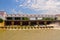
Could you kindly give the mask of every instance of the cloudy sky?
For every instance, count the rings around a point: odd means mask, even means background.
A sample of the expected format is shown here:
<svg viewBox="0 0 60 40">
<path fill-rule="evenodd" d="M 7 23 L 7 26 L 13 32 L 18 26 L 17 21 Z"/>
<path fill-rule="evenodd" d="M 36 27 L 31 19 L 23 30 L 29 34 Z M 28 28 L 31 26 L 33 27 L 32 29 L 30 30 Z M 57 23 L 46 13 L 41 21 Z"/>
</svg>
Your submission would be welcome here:
<svg viewBox="0 0 60 40">
<path fill-rule="evenodd" d="M 13 13 L 18 14 L 16 13 L 25 14 L 60 14 L 60 0 L 0 0 L 0 11 L 5 11 L 10 14 Z"/>
</svg>

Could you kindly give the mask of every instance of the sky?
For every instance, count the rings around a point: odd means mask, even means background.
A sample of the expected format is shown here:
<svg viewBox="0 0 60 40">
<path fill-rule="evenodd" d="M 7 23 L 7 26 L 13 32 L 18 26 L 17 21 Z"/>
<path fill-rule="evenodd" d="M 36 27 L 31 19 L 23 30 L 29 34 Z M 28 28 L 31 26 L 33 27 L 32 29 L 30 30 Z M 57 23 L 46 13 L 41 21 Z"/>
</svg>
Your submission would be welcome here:
<svg viewBox="0 0 60 40">
<path fill-rule="evenodd" d="M 60 0 L 0 0 L 0 11 L 5 11 L 9 14 L 60 14 Z"/>
</svg>

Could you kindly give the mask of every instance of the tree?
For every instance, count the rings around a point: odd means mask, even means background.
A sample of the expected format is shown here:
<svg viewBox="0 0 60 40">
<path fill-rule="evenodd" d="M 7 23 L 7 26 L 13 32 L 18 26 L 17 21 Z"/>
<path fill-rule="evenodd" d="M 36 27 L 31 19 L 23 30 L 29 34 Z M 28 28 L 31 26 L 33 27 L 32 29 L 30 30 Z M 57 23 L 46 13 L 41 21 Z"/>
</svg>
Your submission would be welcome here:
<svg viewBox="0 0 60 40">
<path fill-rule="evenodd" d="M 50 18 L 46 17 L 48 18 L 44 18 L 41 20 L 52 20 L 50 21 L 56 20 L 54 18 Z"/>
<path fill-rule="evenodd" d="M 0 23 L 4 22 L 3 21 L 2 17 L 1 19 L 0 17 Z"/>
<path fill-rule="evenodd" d="M 23 17 L 23 20 L 29 20 L 29 18 L 25 17 Z"/>
</svg>

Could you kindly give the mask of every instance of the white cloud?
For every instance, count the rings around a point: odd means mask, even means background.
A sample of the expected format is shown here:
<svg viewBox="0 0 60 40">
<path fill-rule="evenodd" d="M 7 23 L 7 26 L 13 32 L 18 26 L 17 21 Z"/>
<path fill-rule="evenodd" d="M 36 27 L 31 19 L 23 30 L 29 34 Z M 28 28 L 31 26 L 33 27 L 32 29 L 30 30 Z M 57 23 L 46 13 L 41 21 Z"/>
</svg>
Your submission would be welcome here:
<svg viewBox="0 0 60 40">
<path fill-rule="evenodd" d="M 20 5 L 18 6 L 22 6 L 24 5 Z"/>
<path fill-rule="evenodd" d="M 49 13 L 53 14 L 51 13 L 55 14 L 60 13 L 60 1 L 54 0 L 27 0 L 27 2 L 20 5 L 20 6 L 24 6 L 30 8 L 30 9 L 39 10 L 48 10 L 47 13 Z"/>
<path fill-rule="evenodd" d="M 16 2 L 19 2 L 19 0 L 16 0 Z"/>
<path fill-rule="evenodd" d="M 28 0 L 27 3 L 30 3 L 31 1 L 32 0 Z"/>
<path fill-rule="evenodd" d="M 16 11 L 17 10 L 13 8 L 11 9 L 10 10 L 11 13 L 9 14 L 26 14 L 21 11 L 20 10 Z"/>
<path fill-rule="evenodd" d="M 16 10 L 12 8 L 13 9 L 9 9 L 11 14 L 17 14 L 17 11 Z"/>
</svg>

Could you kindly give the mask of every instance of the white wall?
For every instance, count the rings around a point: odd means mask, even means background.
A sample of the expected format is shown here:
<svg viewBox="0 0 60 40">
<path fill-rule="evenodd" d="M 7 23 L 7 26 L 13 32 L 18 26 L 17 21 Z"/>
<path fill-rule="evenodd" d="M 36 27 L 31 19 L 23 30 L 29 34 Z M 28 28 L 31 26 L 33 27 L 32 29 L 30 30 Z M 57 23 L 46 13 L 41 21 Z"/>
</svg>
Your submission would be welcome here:
<svg viewBox="0 0 60 40">
<path fill-rule="evenodd" d="M 36 20 L 36 18 L 30 18 L 30 20 Z"/>
<path fill-rule="evenodd" d="M 42 20 L 42 18 L 37 18 L 37 20 Z"/>
<path fill-rule="evenodd" d="M 58 15 L 57 20 L 60 20 L 60 16 L 59 17 Z"/>
</svg>

